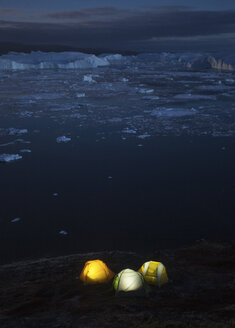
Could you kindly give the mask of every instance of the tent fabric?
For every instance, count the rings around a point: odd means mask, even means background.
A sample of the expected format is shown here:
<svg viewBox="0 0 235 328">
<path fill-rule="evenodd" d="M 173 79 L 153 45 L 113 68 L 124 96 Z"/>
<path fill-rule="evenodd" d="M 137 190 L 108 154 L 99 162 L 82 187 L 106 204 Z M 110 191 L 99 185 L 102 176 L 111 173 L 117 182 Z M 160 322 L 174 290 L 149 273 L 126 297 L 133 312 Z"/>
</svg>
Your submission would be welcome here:
<svg viewBox="0 0 235 328">
<path fill-rule="evenodd" d="M 138 271 L 138 272 L 142 274 L 146 282 L 153 285 L 158 285 L 159 287 L 168 282 L 168 279 L 165 266 L 160 262 L 152 261 L 148 261 L 150 262 L 145 262 Z"/>
<path fill-rule="evenodd" d="M 103 261 L 97 259 L 97 260 L 88 261 L 86 262 L 82 271 L 80 275 L 80 278 L 84 283 L 89 284 L 104 283 L 108 282 L 113 278 L 115 274 L 111 271 Z"/>
<path fill-rule="evenodd" d="M 125 269 L 120 272 L 120 273 L 116 275 L 113 282 L 113 286 L 117 293 L 118 292 L 123 291 L 123 292 L 136 291 L 141 289 L 145 287 L 145 285 L 143 277 L 140 273 L 130 269 Z"/>
</svg>

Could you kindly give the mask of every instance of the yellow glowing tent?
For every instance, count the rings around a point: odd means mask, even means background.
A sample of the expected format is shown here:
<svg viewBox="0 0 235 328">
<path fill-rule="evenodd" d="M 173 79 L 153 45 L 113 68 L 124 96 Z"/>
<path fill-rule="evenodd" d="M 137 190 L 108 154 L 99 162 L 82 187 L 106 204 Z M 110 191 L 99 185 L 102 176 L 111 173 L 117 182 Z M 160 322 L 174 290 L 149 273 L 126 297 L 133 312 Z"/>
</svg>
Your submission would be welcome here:
<svg viewBox="0 0 235 328">
<path fill-rule="evenodd" d="M 123 292 L 136 291 L 144 288 L 145 287 L 145 283 L 143 277 L 140 273 L 130 269 L 124 269 L 126 270 L 122 270 L 120 273 L 116 275 L 113 282 L 113 286 L 117 293 L 118 292 L 123 291 Z"/>
<path fill-rule="evenodd" d="M 158 285 L 159 287 L 168 282 L 168 279 L 165 266 L 160 262 L 150 261 L 149 262 L 145 262 L 138 271 L 142 274 L 145 280 L 150 284 L 154 285 Z"/>
<path fill-rule="evenodd" d="M 80 278 L 84 283 L 89 284 L 104 283 L 108 282 L 114 277 L 114 273 L 110 270 L 104 262 L 100 260 L 93 260 L 91 261 L 87 261 L 80 275 Z"/>
</svg>

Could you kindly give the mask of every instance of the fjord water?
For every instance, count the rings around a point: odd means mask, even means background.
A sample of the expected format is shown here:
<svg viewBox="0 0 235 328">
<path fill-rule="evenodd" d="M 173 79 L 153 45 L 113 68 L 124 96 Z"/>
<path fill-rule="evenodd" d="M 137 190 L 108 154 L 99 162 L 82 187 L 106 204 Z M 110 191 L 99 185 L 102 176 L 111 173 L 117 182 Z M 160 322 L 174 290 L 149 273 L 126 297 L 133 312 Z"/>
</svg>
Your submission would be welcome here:
<svg viewBox="0 0 235 328">
<path fill-rule="evenodd" d="M 21 259 L 103 250 L 145 251 L 190 244 L 200 239 L 217 240 L 229 240 L 234 238 L 235 216 L 234 194 L 235 190 L 234 115 L 234 86 L 233 73 L 206 72 L 198 73 L 179 70 L 171 72 L 165 68 L 157 71 L 146 63 L 143 72 L 136 63 L 127 62 L 109 67 L 77 71 L 55 70 L 4 73 L 1 77 L 1 133 L 0 154 L 20 154 L 22 159 L 0 164 L 1 187 L 0 192 L 1 205 L 0 226 L 0 263 Z M 65 136 L 72 139 L 65 143 L 55 142 L 58 136 Z M 19 222 L 11 222 L 13 218 L 20 218 Z M 19 152 L 29 148 L 31 152 Z M 22 129 L 27 129 L 22 135 Z M 91 77 L 84 80 L 84 76 Z"/>
<path fill-rule="evenodd" d="M 189 244 L 203 238 L 211 240 L 227 240 L 233 238 L 234 224 L 234 194 L 235 184 L 234 161 L 234 138 L 190 137 L 153 137 L 143 142 L 143 147 L 139 147 L 135 138 L 128 140 L 120 140 L 119 135 L 114 135 L 106 140 L 97 143 L 95 130 L 78 131 L 71 123 L 70 128 L 72 140 L 69 144 L 56 144 L 55 139 L 62 127 L 44 120 L 35 125 L 41 132 L 31 136 L 31 154 L 26 154 L 22 160 L 1 166 L 1 262 L 22 258 L 58 255 L 79 252 L 106 250 L 122 250 L 143 251 Z M 21 221 L 14 223 L 9 222 L 13 217 L 20 217 Z M 62 230 L 69 232 L 65 236 L 58 234 Z M 30 120 L 28 127 L 36 124 Z M 79 131 L 80 138 L 75 138 Z"/>
</svg>

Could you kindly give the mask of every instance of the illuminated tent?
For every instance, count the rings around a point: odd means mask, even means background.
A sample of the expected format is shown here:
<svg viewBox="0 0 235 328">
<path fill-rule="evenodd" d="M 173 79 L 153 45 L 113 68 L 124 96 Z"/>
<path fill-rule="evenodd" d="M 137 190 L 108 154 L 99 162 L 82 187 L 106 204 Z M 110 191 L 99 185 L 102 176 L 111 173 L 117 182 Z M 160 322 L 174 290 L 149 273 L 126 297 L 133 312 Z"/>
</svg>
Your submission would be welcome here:
<svg viewBox="0 0 235 328">
<path fill-rule="evenodd" d="M 114 277 L 114 273 L 110 270 L 104 262 L 100 260 L 93 260 L 91 261 L 87 261 L 80 275 L 80 278 L 84 283 L 89 284 L 104 283 L 108 282 Z"/>
<path fill-rule="evenodd" d="M 136 291 L 144 288 L 145 284 L 143 277 L 140 273 L 130 269 L 127 269 L 123 270 L 118 274 L 115 277 L 113 282 L 113 286 L 116 291 L 117 292 L 124 291 L 122 292 Z"/>
<path fill-rule="evenodd" d="M 168 282 L 168 279 L 165 266 L 160 262 L 150 261 L 149 262 L 145 262 L 138 271 L 142 274 L 146 282 L 153 285 L 158 285 L 159 287 Z"/>
</svg>

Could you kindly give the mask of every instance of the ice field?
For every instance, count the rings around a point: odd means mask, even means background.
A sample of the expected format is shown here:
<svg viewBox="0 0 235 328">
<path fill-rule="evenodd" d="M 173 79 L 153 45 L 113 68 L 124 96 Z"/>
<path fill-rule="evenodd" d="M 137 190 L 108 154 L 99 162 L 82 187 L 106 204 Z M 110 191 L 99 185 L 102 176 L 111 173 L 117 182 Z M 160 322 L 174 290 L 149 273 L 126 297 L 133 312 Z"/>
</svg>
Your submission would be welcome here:
<svg viewBox="0 0 235 328">
<path fill-rule="evenodd" d="M 201 54 L 143 54 L 135 56 L 105 55 L 98 56 L 75 53 L 38 53 L 28 54 L 11 54 L 0 56 L 0 168 L 1 182 L 0 195 L 1 203 L 0 228 L 0 262 L 7 262 L 16 259 L 66 254 L 85 251 L 114 250 L 155 250 L 159 247 L 173 247 L 190 243 L 200 239 L 221 240 L 232 239 L 234 228 L 235 157 L 234 152 L 235 128 L 235 75 L 232 57 L 228 61 Z"/>
<path fill-rule="evenodd" d="M 121 136 L 127 137 L 133 134 L 137 137 L 144 133 L 150 135 L 196 135 L 231 136 L 235 133 L 235 75 L 233 71 L 205 70 L 193 70 L 188 68 L 190 60 L 201 55 L 142 55 L 126 57 L 119 55 L 107 55 L 99 56 L 72 53 L 62 54 L 39 53 L 29 54 L 12 54 L 1 56 L 0 61 L 0 117 L 29 118 L 38 118 L 47 117 L 62 124 L 74 119 L 79 126 L 106 126 L 115 127 L 115 133 L 119 132 Z"/>
</svg>

